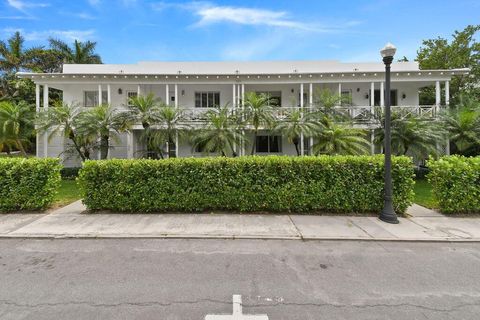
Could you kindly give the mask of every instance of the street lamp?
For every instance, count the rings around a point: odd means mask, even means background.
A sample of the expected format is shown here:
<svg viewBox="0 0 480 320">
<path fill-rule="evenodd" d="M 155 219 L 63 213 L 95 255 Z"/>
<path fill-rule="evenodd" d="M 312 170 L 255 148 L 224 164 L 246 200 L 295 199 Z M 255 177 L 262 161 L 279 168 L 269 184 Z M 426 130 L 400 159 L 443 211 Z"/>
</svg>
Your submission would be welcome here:
<svg viewBox="0 0 480 320">
<path fill-rule="evenodd" d="M 396 47 L 390 43 L 387 43 L 384 48 L 380 51 L 385 67 L 385 119 L 384 128 L 385 132 L 384 137 L 384 153 L 385 163 L 384 167 L 385 171 L 384 178 L 384 205 L 379 217 L 382 221 L 393 224 L 398 224 L 399 222 L 393 207 L 392 191 L 391 156 L 391 105 L 390 82 L 390 67 L 396 52 Z"/>
</svg>

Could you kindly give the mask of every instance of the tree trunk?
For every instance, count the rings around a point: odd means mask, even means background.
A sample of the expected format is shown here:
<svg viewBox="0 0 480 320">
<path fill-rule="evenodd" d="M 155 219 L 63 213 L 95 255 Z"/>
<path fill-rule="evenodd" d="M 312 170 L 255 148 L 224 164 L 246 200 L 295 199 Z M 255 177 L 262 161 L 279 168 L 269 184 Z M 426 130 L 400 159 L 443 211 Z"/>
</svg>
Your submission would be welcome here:
<svg viewBox="0 0 480 320">
<path fill-rule="evenodd" d="M 254 133 L 254 137 L 252 145 L 251 155 L 254 155 L 255 153 L 256 146 L 257 134 L 257 130 L 255 130 Z"/>
<path fill-rule="evenodd" d="M 299 138 L 297 137 L 295 137 L 292 142 L 293 142 L 294 145 L 297 153 L 297 156 L 300 156 L 301 154 L 299 148 Z"/>
<path fill-rule="evenodd" d="M 100 157 L 103 161 L 103 159 L 107 159 L 108 155 L 109 147 L 109 136 L 103 136 L 101 137 L 100 146 Z"/>
<path fill-rule="evenodd" d="M 76 139 L 75 135 L 72 130 L 72 132 L 69 133 L 69 139 L 73 142 L 74 146 L 74 147 L 81 158 L 82 160 L 82 162 L 86 160 L 86 158 L 84 154 L 82 153 L 81 149 L 76 141 Z"/>
<path fill-rule="evenodd" d="M 23 146 L 23 145 L 20 140 L 17 140 L 16 143 L 19 150 L 24 157 L 27 157 L 27 154 Z"/>
</svg>

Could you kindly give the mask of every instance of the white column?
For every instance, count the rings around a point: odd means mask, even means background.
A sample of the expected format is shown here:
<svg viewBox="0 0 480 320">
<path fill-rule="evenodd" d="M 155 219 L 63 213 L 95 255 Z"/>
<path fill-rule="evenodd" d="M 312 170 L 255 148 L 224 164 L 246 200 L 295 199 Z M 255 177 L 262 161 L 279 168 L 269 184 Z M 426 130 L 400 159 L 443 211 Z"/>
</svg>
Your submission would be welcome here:
<svg viewBox="0 0 480 320">
<path fill-rule="evenodd" d="M 178 131 L 176 132 L 175 143 L 175 156 L 178 157 L 179 147 L 179 138 Z"/>
<path fill-rule="evenodd" d="M 232 86 L 232 108 L 235 108 L 236 106 L 236 86 L 235 82 Z"/>
<path fill-rule="evenodd" d="M 40 85 L 38 84 L 36 84 L 35 89 L 35 99 L 36 111 L 37 113 L 40 112 Z M 40 138 L 38 132 L 36 135 L 36 157 L 39 157 L 39 144 Z"/>
<path fill-rule="evenodd" d="M 300 88 L 300 107 L 302 111 L 304 106 L 304 85 L 305 84 L 301 83 Z M 300 138 L 300 142 L 301 146 L 300 145 L 300 150 L 302 157 L 304 154 L 304 136 L 302 131 Z M 302 112 L 302 118 L 303 116 L 303 111 Z"/>
<path fill-rule="evenodd" d="M 340 83 L 338 83 L 338 95 L 341 96 L 342 88 L 342 84 Z"/>
<path fill-rule="evenodd" d="M 137 96 L 140 96 L 141 94 L 141 88 L 140 84 L 138 85 L 137 86 Z"/>
<path fill-rule="evenodd" d="M 241 87 L 241 105 L 243 109 L 244 106 L 245 90 L 245 86 L 242 82 Z"/>
<path fill-rule="evenodd" d="M 373 82 L 371 82 L 370 97 L 370 105 L 373 106 L 374 106 L 374 97 L 375 87 L 375 83 Z"/>
<path fill-rule="evenodd" d="M 101 105 L 103 100 L 102 91 L 102 86 L 100 83 L 98 86 L 98 105 Z"/>
<path fill-rule="evenodd" d="M 436 96 L 435 102 L 436 106 L 439 106 L 441 102 L 441 96 L 440 81 L 436 81 L 435 88 L 436 95 L 435 98 Z"/>
<path fill-rule="evenodd" d="M 170 101 L 169 100 L 169 86 L 167 83 L 165 86 L 165 104 L 168 105 L 169 105 Z"/>
<path fill-rule="evenodd" d="M 445 80 L 445 103 L 448 107 L 449 104 L 450 96 L 450 87 L 448 79 L 446 82 Z"/>
<path fill-rule="evenodd" d="M 386 105 L 384 103 L 384 93 L 385 95 L 384 88 L 384 82 L 382 82 L 384 81 L 380 82 L 380 106 L 384 107 L 382 106 Z"/>
<path fill-rule="evenodd" d="M 49 106 L 49 89 L 48 85 L 44 85 L 43 88 L 43 104 L 44 110 L 48 110 Z M 48 132 L 49 131 L 45 132 L 43 136 L 44 144 L 44 149 L 43 154 L 44 158 L 48 157 Z"/>
<path fill-rule="evenodd" d="M 174 89 L 175 87 L 174 92 L 175 90 L 174 94 L 175 98 L 173 99 L 175 99 L 174 103 L 175 101 L 175 108 L 179 107 L 178 106 L 178 84 L 175 84 Z"/>
<path fill-rule="evenodd" d="M 245 105 L 245 85 L 246 84 L 242 83 L 241 88 L 241 105 L 242 111 L 244 111 Z M 246 145 L 245 132 L 246 131 L 242 130 L 242 134 L 241 151 L 242 155 L 245 155 L 246 151 L 245 149 Z"/>
<path fill-rule="evenodd" d="M 310 109 L 313 108 L 313 83 L 310 83 L 309 86 L 309 107 Z M 312 149 L 313 143 L 313 137 L 310 137 L 309 140 L 309 154 L 312 155 L 313 153 L 313 147 Z"/>
<path fill-rule="evenodd" d="M 129 131 L 128 133 L 127 131 L 127 157 L 128 159 L 132 159 L 134 155 L 133 148 L 133 131 Z"/>
<path fill-rule="evenodd" d="M 111 99 L 111 85 L 109 84 L 107 84 L 107 102 L 110 106 L 112 102 Z"/>
</svg>

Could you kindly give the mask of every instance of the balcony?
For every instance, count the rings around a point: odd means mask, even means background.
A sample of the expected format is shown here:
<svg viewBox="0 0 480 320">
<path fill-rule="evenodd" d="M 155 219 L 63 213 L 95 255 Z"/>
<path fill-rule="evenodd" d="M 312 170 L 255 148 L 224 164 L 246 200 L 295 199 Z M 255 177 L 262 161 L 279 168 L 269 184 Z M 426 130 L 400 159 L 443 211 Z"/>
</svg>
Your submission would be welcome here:
<svg viewBox="0 0 480 320">
<path fill-rule="evenodd" d="M 328 111 L 338 116 L 338 119 L 345 119 L 345 122 L 352 123 L 355 125 L 363 127 L 379 127 L 378 114 L 380 107 L 364 106 L 337 106 Z M 401 112 L 402 116 L 406 117 L 410 115 L 420 115 L 428 118 L 435 119 L 438 115 L 441 108 L 433 105 L 418 105 L 416 106 L 392 106 L 392 112 Z M 188 121 L 195 122 L 200 122 L 205 121 L 205 113 L 211 108 L 182 108 L 185 116 Z M 276 119 L 281 120 L 285 119 L 289 113 L 300 109 L 297 107 L 276 107 L 274 110 L 274 115 Z M 313 111 L 319 111 L 319 108 L 313 108 L 305 107 L 301 109 L 306 113 Z M 235 109 L 232 108 L 233 113 Z"/>
</svg>

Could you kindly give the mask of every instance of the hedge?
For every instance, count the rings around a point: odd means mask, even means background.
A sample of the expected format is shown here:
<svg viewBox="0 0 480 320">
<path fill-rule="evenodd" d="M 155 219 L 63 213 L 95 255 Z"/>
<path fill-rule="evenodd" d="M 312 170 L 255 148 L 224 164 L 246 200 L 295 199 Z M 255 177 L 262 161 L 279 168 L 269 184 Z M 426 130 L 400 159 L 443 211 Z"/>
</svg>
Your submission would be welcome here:
<svg viewBox="0 0 480 320">
<path fill-rule="evenodd" d="M 276 212 L 305 212 L 318 211 L 341 212 L 379 212 L 383 204 L 383 156 L 330 156 L 308 157 L 266 156 L 268 157 L 212 158 L 181 158 L 162 160 L 118 160 L 86 161 L 80 171 L 78 180 L 85 204 L 91 210 L 102 209 L 131 212 L 180 211 L 189 212 L 211 210 L 253 212 L 271 211 Z M 413 170 L 410 157 L 395 157 L 393 161 L 394 193 L 395 208 L 400 213 L 404 212 L 413 199 Z"/>
<path fill-rule="evenodd" d="M 480 157 L 447 156 L 436 160 L 429 161 L 430 172 L 427 176 L 433 188 L 432 192 L 439 205 L 441 211 L 445 213 L 480 213 Z"/>
<path fill-rule="evenodd" d="M 61 181 L 60 172 L 61 167 L 59 159 L 15 158 L 5 158 L 0 160 L 0 211 L 27 210 L 37 210 L 46 208 L 51 204 L 58 189 Z"/>
</svg>

